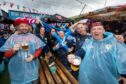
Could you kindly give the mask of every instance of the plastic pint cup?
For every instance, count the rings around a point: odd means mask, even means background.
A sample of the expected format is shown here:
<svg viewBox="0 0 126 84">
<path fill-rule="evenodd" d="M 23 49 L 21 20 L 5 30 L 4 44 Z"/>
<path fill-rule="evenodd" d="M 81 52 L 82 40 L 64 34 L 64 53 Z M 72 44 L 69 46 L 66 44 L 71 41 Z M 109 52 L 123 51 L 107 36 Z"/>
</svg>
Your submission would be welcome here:
<svg viewBox="0 0 126 84">
<path fill-rule="evenodd" d="M 75 71 L 79 70 L 79 67 L 81 63 L 81 58 L 79 56 L 75 56 L 71 63 L 71 68 L 74 72 Z"/>
<path fill-rule="evenodd" d="M 22 43 L 22 49 L 25 50 L 29 50 L 29 46 L 28 43 Z"/>
</svg>

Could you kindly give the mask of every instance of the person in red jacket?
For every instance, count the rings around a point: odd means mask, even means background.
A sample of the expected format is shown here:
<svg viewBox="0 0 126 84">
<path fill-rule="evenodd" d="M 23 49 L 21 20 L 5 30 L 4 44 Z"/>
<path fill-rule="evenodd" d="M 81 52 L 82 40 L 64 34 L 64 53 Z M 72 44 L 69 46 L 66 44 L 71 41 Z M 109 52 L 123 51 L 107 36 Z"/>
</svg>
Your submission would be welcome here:
<svg viewBox="0 0 126 84">
<path fill-rule="evenodd" d="M 11 84 L 39 84 L 36 82 L 38 79 L 38 74 L 39 64 L 38 57 L 42 51 L 42 49 L 45 45 L 38 37 L 33 34 L 32 35 L 29 31 L 29 27 L 30 25 L 27 19 L 21 18 L 17 18 L 19 19 L 16 19 L 14 24 L 18 31 L 18 33 L 14 34 L 11 36 L 10 37 L 0 49 L 0 50 L 5 52 L 4 55 L 5 57 L 10 58 L 10 60 L 8 66 L 9 73 L 11 81 Z"/>
</svg>

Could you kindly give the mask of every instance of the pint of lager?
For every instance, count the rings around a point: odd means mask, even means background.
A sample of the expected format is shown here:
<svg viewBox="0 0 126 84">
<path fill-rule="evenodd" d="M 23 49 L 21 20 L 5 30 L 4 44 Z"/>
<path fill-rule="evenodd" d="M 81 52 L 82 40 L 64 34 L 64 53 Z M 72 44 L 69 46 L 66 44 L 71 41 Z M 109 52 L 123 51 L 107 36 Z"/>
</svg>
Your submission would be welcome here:
<svg viewBox="0 0 126 84">
<path fill-rule="evenodd" d="M 29 50 L 29 46 L 28 43 L 22 43 L 22 49 L 25 50 Z"/>
<path fill-rule="evenodd" d="M 77 56 L 75 56 L 71 63 L 71 68 L 74 72 L 75 71 L 79 70 L 79 67 L 81 63 L 81 58 Z"/>
</svg>

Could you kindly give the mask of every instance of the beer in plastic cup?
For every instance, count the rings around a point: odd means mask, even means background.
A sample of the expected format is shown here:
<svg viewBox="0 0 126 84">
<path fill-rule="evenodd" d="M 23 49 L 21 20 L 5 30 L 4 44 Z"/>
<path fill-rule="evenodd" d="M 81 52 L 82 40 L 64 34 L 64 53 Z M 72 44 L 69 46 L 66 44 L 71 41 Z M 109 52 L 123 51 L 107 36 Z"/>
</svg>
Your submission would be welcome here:
<svg viewBox="0 0 126 84">
<path fill-rule="evenodd" d="M 28 43 L 22 43 L 22 49 L 25 50 L 29 50 L 29 46 Z"/>
<path fill-rule="evenodd" d="M 75 56 L 71 63 L 71 68 L 74 72 L 75 71 L 79 70 L 79 67 L 81 63 L 81 58 L 79 56 Z"/>
</svg>

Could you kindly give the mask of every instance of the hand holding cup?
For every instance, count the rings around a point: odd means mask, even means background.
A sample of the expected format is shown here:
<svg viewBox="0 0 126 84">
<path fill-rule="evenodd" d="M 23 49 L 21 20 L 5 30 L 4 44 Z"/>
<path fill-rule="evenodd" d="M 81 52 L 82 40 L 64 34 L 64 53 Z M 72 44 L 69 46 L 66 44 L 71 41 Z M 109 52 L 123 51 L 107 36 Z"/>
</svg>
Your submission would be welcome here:
<svg viewBox="0 0 126 84">
<path fill-rule="evenodd" d="M 69 54 L 67 57 L 68 60 L 71 64 L 72 62 L 72 61 L 75 57 L 75 55 L 73 54 Z"/>
<path fill-rule="evenodd" d="M 13 49 L 14 51 L 18 51 L 21 47 L 21 45 L 19 44 L 15 44 L 13 47 Z"/>
</svg>

